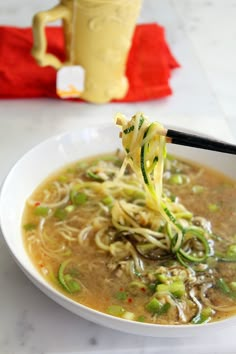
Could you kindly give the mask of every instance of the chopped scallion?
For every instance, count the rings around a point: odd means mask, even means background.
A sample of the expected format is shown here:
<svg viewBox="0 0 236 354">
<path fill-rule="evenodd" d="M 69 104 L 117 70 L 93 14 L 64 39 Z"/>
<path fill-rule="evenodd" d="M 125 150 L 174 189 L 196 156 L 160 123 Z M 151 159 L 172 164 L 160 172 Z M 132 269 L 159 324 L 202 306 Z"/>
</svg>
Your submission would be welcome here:
<svg viewBox="0 0 236 354">
<path fill-rule="evenodd" d="M 36 225 L 32 223 L 27 223 L 29 224 L 26 224 L 23 226 L 26 232 L 27 231 L 31 231 L 36 228 Z"/>
<path fill-rule="evenodd" d="M 127 319 L 125 320 L 130 320 L 131 321 L 135 319 L 135 317 L 134 313 L 127 311 L 126 310 L 122 316 L 122 318 Z"/>
<path fill-rule="evenodd" d="M 236 291 L 236 281 L 234 281 L 229 284 L 231 289 L 234 291 Z"/>
<path fill-rule="evenodd" d="M 158 313 L 158 312 L 160 309 L 162 305 L 155 297 L 146 305 L 146 310 L 149 312 L 153 314 Z"/>
<path fill-rule="evenodd" d="M 155 314 L 159 316 L 164 314 L 170 309 L 171 305 L 168 303 L 163 304 L 160 302 L 155 298 L 153 298 L 146 306 L 147 311 L 153 313 L 151 314 Z"/>
<path fill-rule="evenodd" d="M 73 205 L 69 205 L 65 207 L 66 212 L 70 213 L 74 211 L 75 210 L 75 206 Z"/>
<path fill-rule="evenodd" d="M 115 296 L 118 300 L 126 300 L 128 295 L 127 296 L 127 292 L 123 291 L 120 291 L 116 293 Z"/>
<path fill-rule="evenodd" d="M 235 257 L 236 255 L 236 244 L 233 244 L 229 246 L 227 250 L 226 255 L 229 257 Z"/>
<path fill-rule="evenodd" d="M 164 304 L 163 304 L 158 312 L 158 314 L 159 316 L 164 314 L 167 313 L 171 306 L 170 303 L 166 303 Z"/>
<path fill-rule="evenodd" d="M 41 206 L 37 206 L 34 210 L 34 214 L 38 216 L 46 217 L 47 216 L 49 212 L 49 208 L 47 207 Z"/>
<path fill-rule="evenodd" d="M 183 281 L 179 280 L 180 281 L 175 281 L 169 285 L 170 292 L 176 297 L 181 298 L 185 293 L 185 286 Z"/>
<path fill-rule="evenodd" d="M 219 208 L 220 210 L 219 205 L 215 204 L 211 203 L 213 204 L 208 204 L 208 208 L 211 212 L 215 212 L 219 210 Z"/>
<path fill-rule="evenodd" d="M 106 206 L 111 206 L 113 203 L 113 198 L 110 196 L 108 196 L 102 199 L 103 204 L 108 205 Z"/>
<path fill-rule="evenodd" d="M 209 307 L 205 308 L 203 308 L 201 312 L 202 313 L 200 313 L 193 318 L 191 322 L 194 324 L 201 324 L 209 322 L 211 319 L 212 312 L 213 312 L 211 308 Z"/>
<path fill-rule="evenodd" d="M 157 292 L 160 293 L 166 293 L 170 292 L 170 289 L 168 284 L 157 284 L 156 289 Z"/>
<path fill-rule="evenodd" d="M 195 194 L 200 194 L 204 191 L 204 187 L 200 185 L 194 185 L 192 188 L 192 192 Z"/>
<path fill-rule="evenodd" d="M 68 214 L 66 210 L 62 208 L 58 208 L 58 210 L 57 208 L 54 214 L 54 216 L 60 220 L 65 220 L 67 216 L 67 214 Z"/>
<path fill-rule="evenodd" d="M 159 284 L 159 281 L 155 281 L 157 282 L 153 282 L 148 285 L 148 289 L 153 293 L 155 293 L 157 285 Z"/>
<path fill-rule="evenodd" d="M 107 308 L 107 313 L 114 316 L 120 317 L 125 313 L 125 309 L 121 306 L 117 305 L 112 305 Z"/>
<path fill-rule="evenodd" d="M 87 200 L 87 195 L 85 193 L 79 192 L 75 190 L 71 190 L 70 195 L 70 199 L 73 204 L 78 206 L 79 205 L 80 205 L 84 204 Z"/>
<path fill-rule="evenodd" d="M 156 288 L 157 293 L 168 293 L 168 292 L 175 296 L 175 297 L 180 298 L 185 294 L 185 287 L 184 282 L 180 280 L 176 280 L 169 284 L 158 284 Z"/>
<path fill-rule="evenodd" d="M 64 183 L 68 181 L 68 177 L 64 175 L 62 175 L 58 177 L 59 182 Z"/>
<path fill-rule="evenodd" d="M 165 274 L 161 274 L 159 273 L 155 275 L 157 279 L 160 283 L 167 283 L 168 282 L 168 278 Z"/>
<path fill-rule="evenodd" d="M 138 315 L 137 321 L 140 322 L 145 322 L 145 316 L 141 315 L 139 317 Z"/>
<path fill-rule="evenodd" d="M 183 184 L 183 179 L 182 175 L 178 174 L 175 174 L 171 175 L 171 176 L 169 180 L 170 183 L 173 184 L 179 185 Z"/>
</svg>

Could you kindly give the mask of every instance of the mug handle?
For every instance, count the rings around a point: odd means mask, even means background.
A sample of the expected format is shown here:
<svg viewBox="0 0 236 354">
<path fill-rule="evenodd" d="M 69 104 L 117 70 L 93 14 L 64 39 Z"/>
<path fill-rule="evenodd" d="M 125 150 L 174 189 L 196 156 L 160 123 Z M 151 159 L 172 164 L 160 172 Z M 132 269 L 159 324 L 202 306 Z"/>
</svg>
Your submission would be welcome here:
<svg viewBox="0 0 236 354">
<path fill-rule="evenodd" d="M 69 9 L 65 5 L 60 4 L 52 8 L 47 11 L 43 11 L 38 13 L 34 15 L 33 20 L 32 26 L 33 32 L 33 47 L 31 51 L 32 56 L 36 59 L 37 63 L 41 66 L 51 66 L 57 69 L 62 68 L 63 64 L 56 56 L 52 54 L 46 53 L 47 45 L 47 40 L 45 32 L 45 27 L 46 23 L 55 21 L 59 19 L 63 19 L 65 30 L 69 35 L 69 27 L 71 14 Z"/>
</svg>

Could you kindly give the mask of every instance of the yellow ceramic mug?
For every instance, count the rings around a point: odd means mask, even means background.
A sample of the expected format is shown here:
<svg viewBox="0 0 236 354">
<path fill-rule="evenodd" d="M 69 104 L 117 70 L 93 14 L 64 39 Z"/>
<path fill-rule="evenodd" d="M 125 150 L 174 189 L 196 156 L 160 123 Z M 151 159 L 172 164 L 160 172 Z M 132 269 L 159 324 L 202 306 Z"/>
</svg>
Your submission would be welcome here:
<svg viewBox="0 0 236 354">
<path fill-rule="evenodd" d="M 140 9 L 142 0 L 61 0 L 59 4 L 50 10 L 38 13 L 34 16 L 33 23 L 34 47 L 33 45 L 32 54 L 40 66 L 44 66 L 48 65 L 58 69 L 66 65 L 79 65 L 83 67 L 85 71 L 85 82 L 84 89 L 80 96 L 85 100 L 98 103 L 103 103 L 115 99 L 123 98 L 128 90 L 128 82 L 125 72 L 127 58 L 131 44 L 136 22 Z M 64 64 L 55 56 L 46 52 L 47 44 L 44 27 L 46 23 L 54 21 L 62 18 L 65 41 L 65 48 L 67 60 Z"/>
</svg>

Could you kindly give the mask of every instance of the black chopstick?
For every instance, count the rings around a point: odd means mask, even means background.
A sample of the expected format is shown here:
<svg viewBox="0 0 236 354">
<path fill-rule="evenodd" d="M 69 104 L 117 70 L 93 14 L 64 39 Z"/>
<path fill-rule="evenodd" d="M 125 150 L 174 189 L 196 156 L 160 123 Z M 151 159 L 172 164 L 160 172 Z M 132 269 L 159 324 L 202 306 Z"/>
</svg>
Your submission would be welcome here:
<svg viewBox="0 0 236 354">
<path fill-rule="evenodd" d="M 193 134 L 186 133 L 170 129 L 169 128 L 166 132 L 166 137 L 170 138 L 166 141 L 174 144 L 181 145 L 198 148 L 203 149 L 216 151 L 231 154 L 236 154 L 236 145 L 231 144 L 221 141 L 210 138 L 200 136 Z"/>
</svg>

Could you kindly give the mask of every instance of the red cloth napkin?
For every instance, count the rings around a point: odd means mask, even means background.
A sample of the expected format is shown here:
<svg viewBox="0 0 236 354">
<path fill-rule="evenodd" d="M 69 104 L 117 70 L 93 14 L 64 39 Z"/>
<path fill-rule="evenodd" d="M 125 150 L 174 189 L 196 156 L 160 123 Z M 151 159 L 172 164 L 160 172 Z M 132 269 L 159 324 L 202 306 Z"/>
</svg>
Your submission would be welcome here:
<svg viewBox="0 0 236 354">
<path fill-rule="evenodd" d="M 56 93 L 56 70 L 50 67 L 39 67 L 30 53 L 33 41 L 31 28 L 20 28 L 0 26 L 0 98 L 11 98 L 58 97 Z M 156 24 L 143 24 L 137 26 L 134 34 L 132 46 L 129 55 L 127 65 L 127 75 L 130 85 L 126 97 L 118 102 L 128 102 L 160 98 L 171 94 L 172 92 L 168 82 L 172 69 L 180 66 L 171 53 L 165 39 L 164 28 Z M 46 29 L 48 41 L 48 52 L 56 54 L 63 61 L 64 57 L 62 29 L 58 27 L 49 27 Z"/>
</svg>

